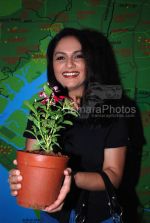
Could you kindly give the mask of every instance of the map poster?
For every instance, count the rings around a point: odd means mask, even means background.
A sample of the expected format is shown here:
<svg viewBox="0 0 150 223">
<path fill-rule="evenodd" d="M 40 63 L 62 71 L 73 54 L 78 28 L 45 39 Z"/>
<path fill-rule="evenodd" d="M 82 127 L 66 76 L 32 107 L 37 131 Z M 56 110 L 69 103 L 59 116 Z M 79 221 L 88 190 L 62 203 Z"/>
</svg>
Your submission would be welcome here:
<svg viewBox="0 0 150 223">
<path fill-rule="evenodd" d="M 150 41 L 150 0 L 86 0 L 82 1 L 78 0 L 0 0 L 0 211 L 0 222 L 7 223 L 13 223 L 15 218 L 15 223 L 35 223 L 39 222 L 39 212 L 21 207 L 16 204 L 16 199 L 10 195 L 10 191 L 8 183 L 8 173 L 10 169 L 14 168 L 13 161 L 16 155 L 16 150 L 25 148 L 25 140 L 22 135 L 26 126 L 28 111 L 24 104 L 25 100 L 33 100 L 35 95 L 41 90 L 43 84 L 46 80 L 46 53 L 47 45 L 54 35 L 64 27 L 85 28 L 92 28 L 101 31 L 109 40 L 114 50 L 118 65 L 122 82 L 127 95 L 137 105 L 141 121 L 141 129 L 143 136 L 143 142 L 141 139 L 140 131 L 138 127 L 132 131 L 132 135 L 137 137 L 133 142 L 137 150 L 132 155 L 131 163 L 135 164 L 129 171 L 135 179 L 135 167 L 140 167 L 136 182 L 133 183 L 138 202 L 139 219 L 145 223 L 150 223 L 150 133 Z M 128 178 L 126 184 L 132 184 Z M 127 196 L 130 201 L 130 196 Z"/>
</svg>

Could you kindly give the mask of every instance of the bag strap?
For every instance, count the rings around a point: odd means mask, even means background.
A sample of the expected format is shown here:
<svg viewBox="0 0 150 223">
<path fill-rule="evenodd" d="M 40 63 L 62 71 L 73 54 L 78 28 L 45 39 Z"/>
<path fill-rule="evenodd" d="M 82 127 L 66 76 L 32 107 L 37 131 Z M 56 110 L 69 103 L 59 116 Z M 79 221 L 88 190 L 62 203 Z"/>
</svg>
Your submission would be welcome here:
<svg viewBox="0 0 150 223">
<path fill-rule="evenodd" d="M 115 189 L 108 176 L 103 170 L 100 174 L 103 180 L 105 185 L 105 189 L 108 202 L 108 205 L 110 209 L 110 214 L 112 217 L 113 218 L 115 217 L 113 216 L 117 213 L 120 217 L 121 218 L 123 213 L 122 210 L 122 209 L 117 199 L 117 195 L 116 194 Z"/>
<path fill-rule="evenodd" d="M 83 190 L 82 193 L 82 200 L 81 198 L 80 203 L 77 209 L 76 208 L 75 223 L 85 223 L 86 221 L 88 207 L 89 191 L 85 190 Z"/>
</svg>

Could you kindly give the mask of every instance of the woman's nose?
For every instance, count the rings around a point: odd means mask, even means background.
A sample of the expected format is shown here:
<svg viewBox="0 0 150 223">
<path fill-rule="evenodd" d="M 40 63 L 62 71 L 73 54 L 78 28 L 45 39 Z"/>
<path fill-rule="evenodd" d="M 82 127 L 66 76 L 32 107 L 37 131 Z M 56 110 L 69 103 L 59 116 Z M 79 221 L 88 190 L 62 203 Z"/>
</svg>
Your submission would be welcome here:
<svg viewBox="0 0 150 223">
<path fill-rule="evenodd" d="M 75 63 L 73 58 L 68 58 L 67 60 L 67 64 L 66 64 L 68 68 L 72 68 L 75 67 Z"/>
</svg>

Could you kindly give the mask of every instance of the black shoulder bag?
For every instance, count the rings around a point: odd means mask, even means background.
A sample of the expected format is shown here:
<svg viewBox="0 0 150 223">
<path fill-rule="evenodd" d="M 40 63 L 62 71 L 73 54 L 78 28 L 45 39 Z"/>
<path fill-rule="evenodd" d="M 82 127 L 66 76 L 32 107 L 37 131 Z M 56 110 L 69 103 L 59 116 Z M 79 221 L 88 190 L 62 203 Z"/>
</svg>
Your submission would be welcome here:
<svg viewBox="0 0 150 223">
<path fill-rule="evenodd" d="M 108 204 L 110 212 L 110 216 L 112 217 L 113 221 L 113 223 L 123 223 L 122 216 L 123 212 L 121 207 L 117 199 L 117 196 L 115 192 L 115 189 L 109 178 L 106 173 L 102 171 L 100 174 L 103 180 L 105 185 L 105 189 L 108 202 Z"/>
<path fill-rule="evenodd" d="M 117 196 L 115 192 L 115 189 L 109 178 L 106 173 L 102 171 L 100 174 L 103 180 L 105 185 L 105 189 L 108 202 L 108 206 L 110 214 L 111 218 L 112 216 L 113 223 L 123 223 L 122 216 L 123 212 L 121 207 L 117 199 Z M 87 207 L 89 195 L 89 193 L 88 191 L 84 191 L 84 194 L 83 199 L 81 203 L 80 208 L 77 212 L 76 214 L 75 221 L 77 223 L 85 223 L 86 221 L 87 211 Z"/>
</svg>

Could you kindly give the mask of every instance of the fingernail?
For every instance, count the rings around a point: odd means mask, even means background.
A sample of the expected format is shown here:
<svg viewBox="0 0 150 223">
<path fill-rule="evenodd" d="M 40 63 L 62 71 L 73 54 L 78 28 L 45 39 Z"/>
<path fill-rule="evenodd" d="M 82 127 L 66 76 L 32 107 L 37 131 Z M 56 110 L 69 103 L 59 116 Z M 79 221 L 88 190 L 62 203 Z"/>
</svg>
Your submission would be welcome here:
<svg viewBox="0 0 150 223">
<path fill-rule="evenodd" d="M 17 187 L 17 189 L 20 189 L 21 188 L 21 184 L 18 184 Z"/>
<path fill-rule="evenodd" d="M 14 196 L 15 196 L 19 193 L 16 191 L 14 191 L 11 193 L 13 197 Z"/>
<path fill-rule="evenodd" d="M 19 182 L 20 181 L 22 180 L 22 176 L 20 174 L 18 177 Z"/>
<path fill-rule="evenodd" d="M 20 171 L 18 170 L 16 170 L 16 175 L 20 175 Z"/>
</svg>

